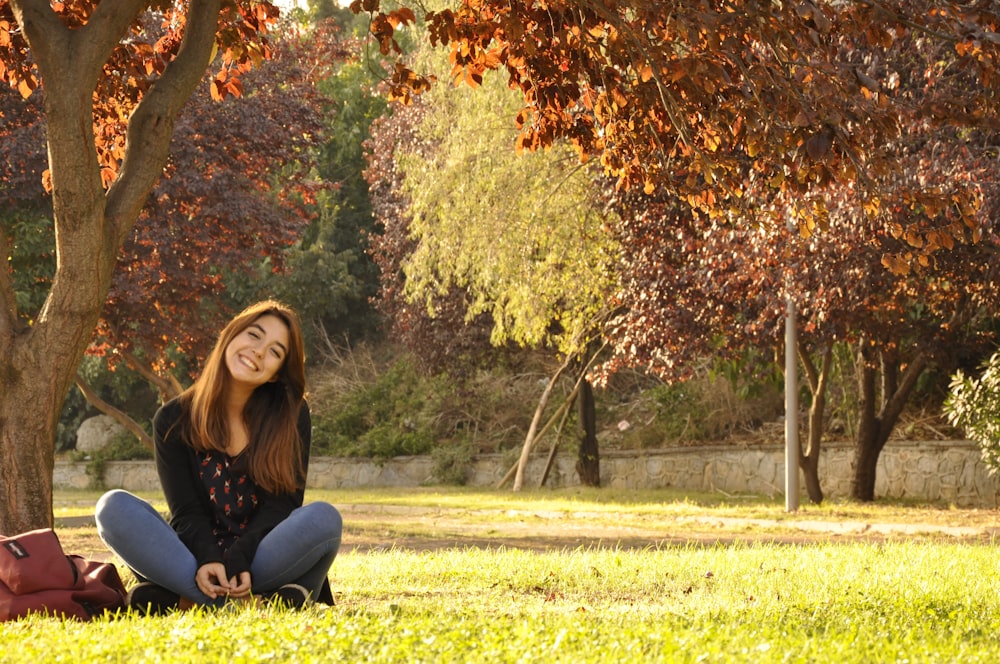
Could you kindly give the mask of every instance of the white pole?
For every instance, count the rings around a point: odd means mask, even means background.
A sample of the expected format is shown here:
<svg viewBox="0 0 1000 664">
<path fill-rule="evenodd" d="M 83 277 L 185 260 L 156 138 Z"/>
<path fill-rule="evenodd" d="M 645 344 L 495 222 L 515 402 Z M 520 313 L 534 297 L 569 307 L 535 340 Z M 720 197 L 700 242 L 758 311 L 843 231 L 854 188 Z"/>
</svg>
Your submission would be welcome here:
<svg viewBox="0 0 1000 664">
<path fill-rule="evenodd" d="M 799 459 L 798 420 L 799 405 L 798 400 L 797 362 L 796 353 L 797 346 L 796 309 L 795 303 L 789 291 L 786 306 L 785 350 L 785 484 L 786 512 L 795 512 L 799 505 L 799 484 L 798 463 Z"/>
</svg>

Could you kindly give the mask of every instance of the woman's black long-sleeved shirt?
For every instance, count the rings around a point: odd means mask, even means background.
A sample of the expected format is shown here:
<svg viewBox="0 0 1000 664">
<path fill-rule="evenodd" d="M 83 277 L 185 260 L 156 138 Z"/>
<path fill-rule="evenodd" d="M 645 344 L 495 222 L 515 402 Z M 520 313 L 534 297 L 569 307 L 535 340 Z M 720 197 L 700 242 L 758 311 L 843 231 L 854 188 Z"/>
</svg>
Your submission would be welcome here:
<svg viewBox="0 0 1000 664">
<path fill-rule="evenodd" d="M 218 534 L 220 523 L 215 514 L 206 484 L 199 475 L 199 468 L 205 456 L 183 441 L 181 419 L 183 412 L 178 399 L 173 399 L 162 406 L 155 415 L 153 420 L 156 468 L 170 513 L 170 524 L 194 556 L 199 567 L 208 562 L 223 562 L 230 578 L 249 570 L 258 546 L 263 537 L 295 509 L 303 504 L 305 485 L 304 475 L 296 491 L 284 494 L 274 494 L 257 487 L 255 493 L 258 503 L 235 541 L 225 551 L 220 545 Z M 298 429 L 301 441 L 303 471 L 307 471 L 311 438 L 311 421 L 308 405 L 303 401 L 298 422 Z"/>
</svg>

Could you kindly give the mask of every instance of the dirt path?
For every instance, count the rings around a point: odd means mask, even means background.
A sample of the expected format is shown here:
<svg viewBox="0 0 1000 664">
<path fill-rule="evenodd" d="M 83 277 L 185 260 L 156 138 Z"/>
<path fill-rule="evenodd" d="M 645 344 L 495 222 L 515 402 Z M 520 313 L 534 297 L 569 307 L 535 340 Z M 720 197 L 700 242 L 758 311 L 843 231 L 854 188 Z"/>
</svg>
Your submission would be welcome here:
<svg viewBox="0 0 1000 664">
<path fill-rule="evenodd" d="M 907 538 L 976 542 L 991 541 L 1000 531 L 1000 527 L 907 523 L 873 523 L 849 520 L 783 520 L 736 518 L 715 516 L 673 517 L 628 514 L 547 512 L 512 510 L 462 510 L 385 506 L 351 505 L 343 510 L 345 521 L 345 547 L 365 550 L 390 548 L 429 549 L 459 546 L 494 547 L 504 546 L 540 550 L 601 546 L 626 548 L 742 542 L 769 542 L 792 543 L 879 541 Z"/>
<path fill-rule="evenodd" d="M 342 553 L 399 549 L 427 551 L 458 547 L 495 548 L 517 548 L 541 551 L 597 547 L 637 548 L 760 542 L 795 544 L 826 542 L 878 542 L 896 539 L 913 539 L 943 541 L 990 542 L 1000 533 L 1000 524 L 958 525 L 934 523 L 873 523 L 857 520 L 752 519 L 717 516 L 678 516 L 527 510 L 501 510 L 350 504 L 341 508 L 345 523 Z M 105 560 L 109 554 L 99 539 L 91 516 L 57 520 L 56 529 L 66 551 Z"/>
</svg>

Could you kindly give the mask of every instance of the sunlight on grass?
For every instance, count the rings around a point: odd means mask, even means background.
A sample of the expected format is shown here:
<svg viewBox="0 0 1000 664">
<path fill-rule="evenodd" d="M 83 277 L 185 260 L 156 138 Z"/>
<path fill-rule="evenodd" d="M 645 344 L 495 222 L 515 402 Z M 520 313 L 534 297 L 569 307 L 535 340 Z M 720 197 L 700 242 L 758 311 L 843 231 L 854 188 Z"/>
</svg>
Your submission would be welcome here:
<svg viewBox="0 0 1000 664">
<path fill-rule="evenodd" d="M 338 605 L 300 612 L 243 608 L 213 612 L 196 611 L 159 618 L 124 617 L 85 624 L 38 618 L 0 625 L 0 661 L 285 662 L 367 661 L 378 662 L 597 662 L 620 661 L 667 662 L 937 662 L 942 661 L 987 662 L 1000 659 L 998 575 L 993 546 L 899 542 L 886 544 L 789 546 L 783 545 L 746 545 L 635 550 L 582 549 L 544 553 L 516 550 L 451 549 L 433 552 L 393 551 L 342 554 L 331 575 Z"/>
</svg>

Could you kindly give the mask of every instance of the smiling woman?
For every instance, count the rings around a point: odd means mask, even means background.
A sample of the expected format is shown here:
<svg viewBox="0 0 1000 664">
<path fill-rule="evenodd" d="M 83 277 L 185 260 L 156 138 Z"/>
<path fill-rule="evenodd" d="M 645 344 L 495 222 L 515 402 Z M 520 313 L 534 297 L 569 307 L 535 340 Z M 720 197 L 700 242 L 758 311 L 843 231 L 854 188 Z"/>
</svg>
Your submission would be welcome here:
<svg viewBox="0 0 1000 664">
<path fill-rule="evenodd" d="M 231 395 L 231 401 L 246 401 L 253 390 L 264 383 L 277 380 L 277 374 L 288 352 L 289 327 L 281 317 L 271 314 L 266 314 L 257 319 L 232 340 L 225 348 L 225 360 L 232 382 L 229 390 L 241 392 L 237 398 Z"/>
<path fill-rule="evenodd" d="M 156 613 L 193 604 L 220 606 L 231 600 L 244 600 L 259 594 L 301 607 L 313 598 L 332 603 L 326 575 L 339 549 L 342 523 L 339 511 L 323 501 L 303 506 L 311 433 L 310 413 L 305 400 L 305 359 L 298 315 L 280 303 L 266 300 L 245 309 L 222 330 L 199 378 L 189 389 L 160 408 L 153 420 L 157 471 L 170 512 L 169 524 L 146 502 L 123 490 L 110 491 L 99 500 L 96 514 L 99 536 L 126 562 L 140 581 L 130 596 L 130 607 Z"/>
</svg>

